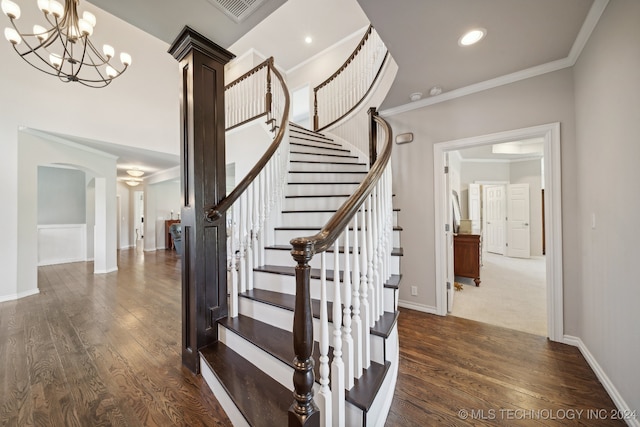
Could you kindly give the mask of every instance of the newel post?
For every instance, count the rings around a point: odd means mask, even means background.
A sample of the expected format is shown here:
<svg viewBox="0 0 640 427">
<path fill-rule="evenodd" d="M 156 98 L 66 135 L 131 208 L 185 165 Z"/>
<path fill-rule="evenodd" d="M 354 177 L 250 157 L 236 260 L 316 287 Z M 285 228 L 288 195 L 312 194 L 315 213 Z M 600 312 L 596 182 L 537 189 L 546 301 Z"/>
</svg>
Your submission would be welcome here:
<svg viewBox="0 0 640 427">
<path fill-rule="evenodd" d="M 225 197 L 225 120 L 224 97 L 224 65 L 233 58 L 232 54 L 186 26 L 168 50 L 179 62 L 181 81 L 181 215 L 183 243 L 182 266 L 182 363 L 194 373 L 199 372 L 199 350 L 217 340 L 216 320 L 227 315 L 226 250 L 226 215 L 212 221 L 205 220 L 205 211 L 216 204 Z"/>
<path fill-rule="evenodd" d="M 310 241 L 302 240 L 291 240 L 293 248 L 292 255 L 297 264 L 295 269 L 296 283 L 296 295 L 294 315 L 293 336 L 294 354 L 295 352 L 293 381 L 294 387 L 294 401 L 289 410 L 289 427 L 318 427 L 320 422 L 320 413 L 313 399 L 314 371 L 314 361 L 312 357 L 314 339 L 313 338 L 313 321 L 311 304 L 310 281 L 310 273 L 311 269 L 309 263 L 313 255 Z"/>
</svg>

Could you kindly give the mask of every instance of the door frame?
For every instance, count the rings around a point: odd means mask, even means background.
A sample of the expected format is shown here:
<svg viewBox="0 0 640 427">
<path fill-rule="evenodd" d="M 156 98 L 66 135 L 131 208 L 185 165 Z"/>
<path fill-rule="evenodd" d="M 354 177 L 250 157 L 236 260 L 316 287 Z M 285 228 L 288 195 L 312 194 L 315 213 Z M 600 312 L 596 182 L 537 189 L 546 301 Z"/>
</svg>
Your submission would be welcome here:
<svg viewBox="0 0 640 427">
<path fill-rule="evenodd" d="M 545 223 L 546 221 L 545 238 L 547 243 L 546 254 L 547 312 L 547 337 L 553 341 L 562 342 L 564 333 L 563 312 L 562 227 L 561 192 L 560 122 L 547 124 L 484 135 L 442 142 L 434 144 L 434 180 L 435 214 L 434 229 L 435 235 L 436 275 L 436 313 L 443 316 L 447 314 L 446 275 L 446 253 L 447 248 L 445 230 L 446 219 L 444 208 L 450 205 L 450 196 L 445 193 L 444 153 L 467 148 L 532 138 L 542 137 L 544 141 Z"/>
</svg>

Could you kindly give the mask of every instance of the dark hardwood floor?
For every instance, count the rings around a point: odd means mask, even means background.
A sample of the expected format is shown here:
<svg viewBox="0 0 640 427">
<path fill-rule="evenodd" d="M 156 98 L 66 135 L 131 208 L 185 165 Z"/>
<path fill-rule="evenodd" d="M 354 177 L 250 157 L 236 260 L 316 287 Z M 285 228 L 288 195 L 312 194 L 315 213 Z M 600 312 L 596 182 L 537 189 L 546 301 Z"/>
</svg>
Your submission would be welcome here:
<svg viewBox="0 0 640 427">
<path fill-rule="evenodd" d="M 92 263 L 74 263 L 39 268 L 40 294 L 0 304 L 0 426 L 231 426 L 230 422 L 202 379 L 180 365 L 180 259 L 171 250 L 146 253 L 127 250 L 119 253 L 119 271 L 104 275 L 92 275 Z M 400 369 L 396 391 L 386 426 L 488 425 L 625 425 L 609 419 L 587 419 L 586 410 L 614 410 L 614 405 L 576 348 L 549 342 L 539 337 L 453 317 L 443 318 L 403 309 L 398 322 L 401 346 Z M 558 419 L 562 411 L 585 410 L 580 419 Z M 536 420 L 517 418 L 536 415 L 533 410 L 546 419 Z"/>
</svg>

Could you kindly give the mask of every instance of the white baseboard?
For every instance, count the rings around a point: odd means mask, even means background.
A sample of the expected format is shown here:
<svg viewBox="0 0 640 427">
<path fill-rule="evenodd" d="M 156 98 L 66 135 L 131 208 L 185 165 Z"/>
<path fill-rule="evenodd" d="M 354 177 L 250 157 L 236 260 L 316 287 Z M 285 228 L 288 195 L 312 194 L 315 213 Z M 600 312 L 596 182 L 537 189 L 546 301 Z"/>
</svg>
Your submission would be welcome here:
<svg viewBox="0 0 640 427">
<path fill-rule="evenodd" d="M 15 300 L 29 296 L 39 294 L 39 289 L 37 288 L 35 289 L 34 289 L 18 293 L 0 296 L 0 303 Z"/>
<path fill-rule="evenodd" d="M 436 307 L 411 302 L 403 300 L 399 300 L 398 302 L 398 306 L 403 308 L 412 309 L 414 310 L 437 315 L 437 311 Z"/>
<path fill-rule="evenodd" d="M 117 266 L 112 268 L 103 270 L 94 270 L 94 274 L 105 274 L 117 271 L 118 269 L 118 267 Z"/>
<path fill-rule="evenodd" d="M 633 409 L 629 407 L 612 382 L 582 340 L 578 337 L 568 335 L 564 335 L 563 339 L 563 343 L 577 347 L 592 369 L 600 381 L 618 409 L 622 413 L 632 413 Z M 627 426 L 628 425 L 632 427 L 640 427 L 640 413 L 636 419 L 626 419 Z"/>
</svg>

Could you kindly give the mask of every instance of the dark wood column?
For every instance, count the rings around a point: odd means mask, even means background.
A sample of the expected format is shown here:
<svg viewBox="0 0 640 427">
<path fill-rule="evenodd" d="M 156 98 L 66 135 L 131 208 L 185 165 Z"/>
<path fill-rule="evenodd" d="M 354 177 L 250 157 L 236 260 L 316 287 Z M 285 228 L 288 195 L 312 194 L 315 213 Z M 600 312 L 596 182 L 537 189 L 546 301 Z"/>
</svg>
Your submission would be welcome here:
<svg viewBox="0 0 640 427">
<path fill-rule="evenodd" d="M 225 197 L 225 130 L 224 97 L 224 65 L 235 56 L 190 28 L 186 26 L 168 50 L 179 62 L 181 78 L 181 214 L 183 243 L 182 272 L 182 363 L 195 373 L 199 371 L 199 350 L 217 340 L 216 320 L 227 315 L 226 250 L 226 214 L 212 222 L 205 220 L 205 211 Z"/>
</svg>

